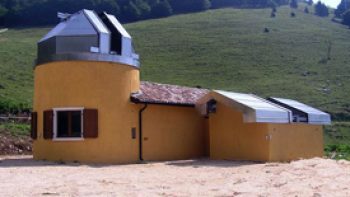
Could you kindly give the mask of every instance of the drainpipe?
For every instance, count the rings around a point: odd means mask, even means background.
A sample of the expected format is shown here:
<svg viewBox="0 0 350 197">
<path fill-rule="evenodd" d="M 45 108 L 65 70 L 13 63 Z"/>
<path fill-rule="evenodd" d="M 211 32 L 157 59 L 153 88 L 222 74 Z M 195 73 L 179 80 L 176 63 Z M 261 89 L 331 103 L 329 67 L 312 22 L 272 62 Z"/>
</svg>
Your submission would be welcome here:
<svg viewBox="0 0 350 197">
<path fill-rule="evenodd" d="M 139 160 L 142 161 L 143 161 L 142 142 L 143 135 L 142 134 L 142 113 L 147 107 L 148 106 L 147 103 L 146 103 L 143 108 L 142 107 L 139 111 Z"/>
</svg>

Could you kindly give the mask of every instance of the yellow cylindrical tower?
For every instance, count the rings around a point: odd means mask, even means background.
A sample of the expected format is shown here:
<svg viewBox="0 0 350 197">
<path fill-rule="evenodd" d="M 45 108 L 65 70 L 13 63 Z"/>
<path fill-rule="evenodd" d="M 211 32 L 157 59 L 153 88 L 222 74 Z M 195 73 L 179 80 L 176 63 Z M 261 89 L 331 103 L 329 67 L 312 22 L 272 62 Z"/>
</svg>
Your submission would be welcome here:
<svg viewBox="0 0 350 197">
<path fill-rule="evenodd" d="M 130 102 L 130 93 L 139 89 L 139 70 L 133 67 L 114 63 L 82 61 L 68 61 L 64 62 L 54 62 L 35 67 L 34 111 L 38 113 L 38 136 L 34 143 L 33 148 L 34 158 L 39 159 L 71 161 L 96 162 L 109 162 L 122 163 L 134 161 L 138 160 L 138 143 L 136 139 L 132 139 L 132 129 L 137 127 L 137 118 L 138 106 Z M 98 137 L 94 139 L 71 139 L 61 140 L 58 138 L 48 139 L 44 139 L 44 111 L 52 109 L 59 109 L 62 108 L 70 109 L 79 108 L 90 108 L 98 110 L 99 117 L 98 124 Z"/>
<path fill-rule="evenodd" d="M 47 160 L 110 163 L 128 163 L 137 161 L 139 157 L 137 133 L 138 127 L 138 116 L 139 106 L 129 101 L 131 93 L 138 91 L 140 87 L 138 57 L 133 51 L 130 36 L 113 16 L 105 13 L 100 14 L 87 10 L 83 10 L 75 14 L 68 16 L 39 42 L 37 64 L 34 70 L 34 88 L 33 111 L 36 115 L 35 122 L 36 133 L 33 146 L 34 158 Z"/>
</svg>

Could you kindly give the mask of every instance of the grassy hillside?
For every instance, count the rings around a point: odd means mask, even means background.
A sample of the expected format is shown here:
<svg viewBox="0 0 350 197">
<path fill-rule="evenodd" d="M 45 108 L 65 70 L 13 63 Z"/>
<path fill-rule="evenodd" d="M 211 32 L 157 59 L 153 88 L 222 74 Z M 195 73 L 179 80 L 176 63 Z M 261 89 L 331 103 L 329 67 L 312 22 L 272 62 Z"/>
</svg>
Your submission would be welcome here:
<svg viewBox="0 0 350 197">
<path fill-rule="evenodd" d="M 313 105 L 335 114 L 342 114 L 350 117 L 350 103 L 348 99 L 350 95 L 350 32 L 346 27 L 330 22 L 329 18 L 323 19 L 297 10 L 295 18 L 290 18 L 290 7 L 283 7 L 278 9 L 277 18 L 270 18 L 270 9 L 243 10 L 235 9 L 227 9 L 213 10 L 200 13 L 174 16 L 169 18 L 145 21 L 126 25 L 127 29 L 134 38 L 136 50 L 141 55 L 142 69 L 142 79 L 158 82 L 194 86 L 199 85 L 207 88 L 222 89 L 241 92 L 252 92 L 262 96 L 276 96 L 293 98 Z M 10 30 L 0 34 L 0 100 L 10 100 L 15 103 L 25 103 L 30 104 L 32 91 L 32 67 L 36 52 L 35 42 L 49 30 L 46 28 Z M 264 28 L 268 28 L 270 32 L 264 34 Z M 327 54 L 330 48 L 330 61 Z"/>
<path fill-rule="evenodd" d="M 40 29 L 18 29 L 16 30 L 10 30 L 0 34 L 0 103 L 4 102 L 8 102 L 14 105 L 20 105 L 31 106 L 32 96 L 32 89 L 33 83 L 32 70 L 36 52 L 36 46 L 35 44 L 38 39 L 46 30 Z"/>
<path fill-rule="evenodd" d="M 135 38 L 137 50 L 141 55 L 143 62 L 142 79 L 187 85 L 200 85 L 204 87 L 245 92 L 253 92 L 263 96 L 277 96 L 294 98 L 334 113 L 338 112 L 348 113 L 349 108 L 350 84 L 350 57 L 349 53 L 350 45 L 350 32 L 347 28 L 318 17 L 297 12 L 297 18 L 290 18 L 290 8 L 278 9 L 277 18 L 269 18 L 270 10 L 239 10 L 229 9 L 210 11 L 204 13 L 178 16 L 166 19 L 142 22 L 127 26 Z M 331 60 L 327 61 L 327 52 L 331 42 Z M 270 33 L 264 33 L 264 27 L 269 28 Z"/>
</svg>

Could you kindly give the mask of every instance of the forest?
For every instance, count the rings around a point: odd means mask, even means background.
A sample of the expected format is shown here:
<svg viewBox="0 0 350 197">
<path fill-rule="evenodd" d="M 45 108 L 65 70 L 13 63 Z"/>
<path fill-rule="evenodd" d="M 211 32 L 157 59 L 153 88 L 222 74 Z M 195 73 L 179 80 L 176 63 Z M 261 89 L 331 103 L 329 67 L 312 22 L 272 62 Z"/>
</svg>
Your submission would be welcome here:
<svg viewBox="0 0 350 197">
<path fill-rule="evenodd" d="M 8 27 L 15 26 L 38 26 L 51 25 L 57 23 L 57 12 L 72 13 L 82 9 L 91 9 L 99 12 L 104 11 L 116 15 L 119 20 L 124 23 L 154 18 L 166 17 L 174 14 L 196 12 L 212 9 L 227 7 L 256 8 L 275 7 L 281 5 L 288 4 L 288 0 L 185 0 L 104 0 L 22 0 L 0 0 L 0 26 L 4 26 Z"/>
<path fill-rule="evenodd" d="M 322 17 L 329 15 L 329 8 L 322 3 L 311 0 L 304 0 L 300 1 L 296 0 L 185 0 L 98 0 L 13 0 L 0 0 L 0 26 L 10 27 L 17 26 L 39 26 L 52 25 L 57 23 L 57 12 L 72 13 L 82 9 L 90 9 L 98 12 L 105 11 L 116 16 L 123 23 L 133 22 L 148 19 L 166 17 L 174 14 L 198 12 L 210 9 L 214 9 L 227 7 L 246 8 L 263 8 L 270 7 L 274 10 L 279 6 L 288 4 L 293 8 L 298 8 L 298 2 L 304 2 L 310 5 L 315 4 L 315 14 Z M 337 9 L 334 11 L 335 17 L 342 19 L 344 24 L 350 25 L 350 0 L 342 0 Z M 304 12 L 309 12 L 307 7 Z"/>
</svg>

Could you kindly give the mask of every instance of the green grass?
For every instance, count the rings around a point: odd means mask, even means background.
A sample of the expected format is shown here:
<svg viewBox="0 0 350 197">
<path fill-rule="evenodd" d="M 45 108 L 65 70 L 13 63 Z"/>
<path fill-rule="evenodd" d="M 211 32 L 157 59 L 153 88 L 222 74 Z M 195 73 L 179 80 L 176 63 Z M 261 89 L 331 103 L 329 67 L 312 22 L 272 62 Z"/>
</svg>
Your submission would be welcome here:
<svg viewBox="0 0 350 197">
<path fill-rule="evenodd" d="M 32 73 L 36 51 L 36 42 L 41 35 L 49 29 L 18 29 L 14 30 L 10 30 L 4 33 L 0 33 L 0 104 L 7 105 L 11 108 L 24 108 L 31 107 L 33 88 L 33 77 Z"/>
<path fill-rule="evenodd" d="M 325 153 L 326 155 L 335 159 L 345 159 L 350 160 L 350 122 L 333 122 L 331 126 L 326 126 L 324 130 L 324 135 Z"/>
<path fill-rule="evenodd" d="M 277 18 L 270 18 L 271 9 L 226 9 L 212 10 L 200 13 L 179 15 L 166 18 L 139 22 L 126 25 L 127 30 L 133 35 L 136 51 L 140 54 L 142 63 L 141 76 L 142 80 L 191 86 L 199 85 L 206 88 L 221 89 L 240 92 L 249 92 L 264 96 L 273 96 L 293 98 L 330 112 L 339 119 L 344 117 L 350 120 L 350 104 L 348 100 L 350 96 L 350 30 L 344 26 L 331 22 L 329 18 L 322 18 L 296 10 L 296 18 L 290 18 L 290 7 L 283 7 L 278 9 Z M 31 105 L 33 88 L 32 66 L 36 55 L 36 41 L 47 32 L 49 28 L 32 28 L 28 29 L 12 29 L 0 35 L 0 100 L 10 101 L 15 104 Z M 330 60 L 326 61 L 329 43 L 331 43 Z M 264 33 L 264 28 L 269 28 L 270 33 Z"/>
<path fill-rule="evenodd" d="M 324 130 L 325 134 L 325 144 L 327 145 L 338 144 L 342 144 L 350 146 L 350 122 L 332 122 L 334 123 L 330 126 L 326 126 Z"/>
<path fill-rule="evenodd" d="M 0 126 L 0 135 L 6 133 L 11 134 L 11 136 L 19 136 L 17 137 L 24 136 L 29 136 L 30 134 L 30 126 L 29 124 L 19 123 L 8 122 L 6 123 L 1 123 Z"/>
<path fill-rule="evenodd" d="M 342 159 L 349 160 L 350 162 L 350 145 L 338 144 L 333 144 L 331 145 L 326 145 L 325 148 L 325 155 L 330 158 L 338 160 Z"/>
<path fill-rule="evenodd" d="M 242 92 L 252 92 L 264 96 L 276 96 L 293 98 L 313 105 L 329 112 L 349 114 L 350 78 L 350 57 L 348 53 L 350 46 L 350 32 L 346 27 L 333 23 L 329 20 L 298 12 L 296 18 L 289 18 L 290 8 L 278 9 L 277 18 L 269 18 L 270 9 L 245 10 L 227 9 L 210 11 L 203 13 L 178 16 L 165 19 L 148 21 L 132 24 L 127 27 L 134 37 L 137 50 L 141 55 L 143 65 L 142 72 L 142 79 L 147 80 L 193 86 L 198 85 L 209 88 L 220 89 Z M 323 60 L 327 57 L 328 42 L 332 42 L 331 59 L 326 64 Z M 270 33 L 262 32 L 265 27 L 270 28 Z"/>
</svg>

